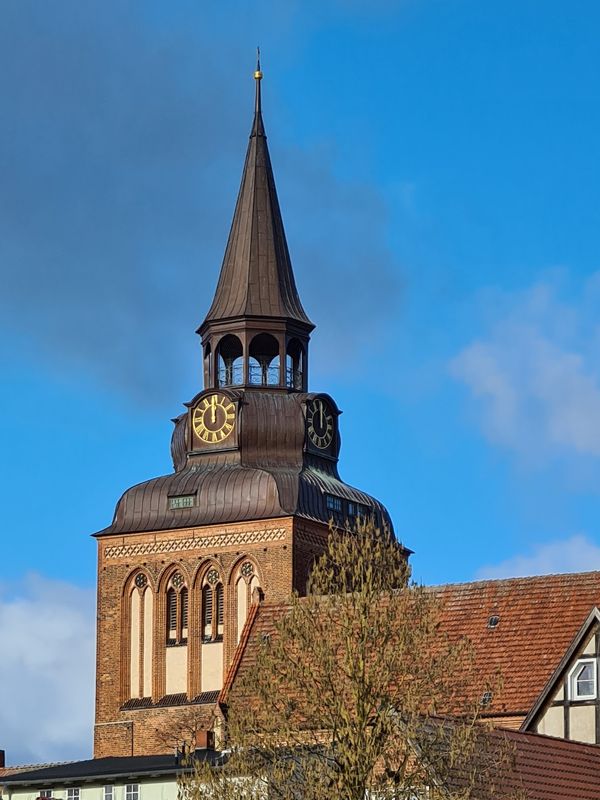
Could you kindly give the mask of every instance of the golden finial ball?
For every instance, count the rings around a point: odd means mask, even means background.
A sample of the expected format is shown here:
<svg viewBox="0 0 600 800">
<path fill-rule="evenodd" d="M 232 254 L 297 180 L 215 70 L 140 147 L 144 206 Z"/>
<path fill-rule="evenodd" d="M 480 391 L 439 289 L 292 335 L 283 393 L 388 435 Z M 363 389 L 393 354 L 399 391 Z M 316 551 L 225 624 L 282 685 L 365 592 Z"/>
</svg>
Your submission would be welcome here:
<svg viewBox="0 0 600 800">
<path fill-rule="evenodd" d="M 256 80 L 260 80 L 262 79 L 263 75 L 262 71 L 258 70 L 257 69 L 254 73 L 254 77 Z"/>
</svg>

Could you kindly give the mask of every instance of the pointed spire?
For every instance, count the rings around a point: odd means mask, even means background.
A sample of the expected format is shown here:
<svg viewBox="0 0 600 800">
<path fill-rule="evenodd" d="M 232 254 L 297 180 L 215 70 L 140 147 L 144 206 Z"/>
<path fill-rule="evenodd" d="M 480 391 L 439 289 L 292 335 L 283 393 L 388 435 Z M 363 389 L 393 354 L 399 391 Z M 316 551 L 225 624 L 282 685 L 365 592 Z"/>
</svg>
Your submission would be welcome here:
<svg viewBox="0 0 600 800">
<path fill-rule="evenodd" d="M 256 86 L 255 105 L 255 117 L 260 116 L 262 111 L 261 102 L 261 82 L 263 75 L 260 64 L 260 49 L 261 48 L 257 47 L 257 66 L 254 75 L 255 82 Z"/>
<path fill-rule="evenodd" d="M 256 136 L 265 136 L 264 126 L 262 118 L 261 85 L 263 75 L 260 64 L 260 48 L 257 46 L 257 65 L 254 73 L 255 85 L 255 108 L 253 124 L 251 133 L 251 137 Z"/>
<path fill-rule="evenodd" d="M 260 52 L 258 51 L 257 67 L 254 75 L 256 86 L 254 118 L 237 201 L 220 275 L 214 299 L 206 318 L 199 331 L 203 331 L 208 322 L 248 316 L 290 319 L 303 324 L 309 331 L 314 327 L 304 311 L 297 290 L 286 240 L 262 118 Z"/>
</svg>

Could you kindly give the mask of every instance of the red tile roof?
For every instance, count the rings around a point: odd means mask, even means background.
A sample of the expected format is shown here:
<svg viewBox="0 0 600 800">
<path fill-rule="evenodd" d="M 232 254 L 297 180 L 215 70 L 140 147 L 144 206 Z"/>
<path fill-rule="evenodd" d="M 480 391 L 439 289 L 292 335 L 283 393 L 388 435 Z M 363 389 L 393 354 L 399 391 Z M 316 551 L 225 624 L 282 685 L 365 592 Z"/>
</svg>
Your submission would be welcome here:
<svg viewBox="0 0 600 800">
<path fill-rule="evenodd" d="M 482 675 L 498 670 L 502 677 L 502 687 L 496 693 L 490 711 L 512 714 L 524 714 L 530 709 L 594 606 L 600 606 L 600 571 L 480 582 L 431 587 L 439 596 L 442 607 L 441 628 L 450 637 L 468 636 L 474 644 L 477 665 Z M 500 618 L 496 627 L 488 627 L 489 618 L 494 615 Z"/>
<path fill-rule="evenodd" d="M 473 697 L 483 690 L 484 678 L 500 672 L 503 685 L 496 691 L 487 716 L 524 716 L 533 705 L 593 607 L 600 606 L 600 571 L 480 582 L 430 587 L 439 596 L 441 605 L 440 628 L 451 640 L 466 636 L 472 641 L 475 653 L 475 672 L 481 679 L 481 687 L 473 687 Z M 285 610 L 285 606 L 262 604 L 253 613 L 246 626 L 220 698 L 224 702 L 239 670 L 248 668 L 254 660 L 254 649 L 261 636 L 274 632 L 277 620 Z M 500 617 L 496 627 L 487 627 L 491 616 Z"/>
<path fill-rule="evenodd" d="M 507 768 L 502 783 L 502 788 L 505 793 L 521 789 L 529 800 L 600 800 L 600 746 L 580 743 L 544 736 L 537 734 L 497 730 L 496 735 L 505 736 L 514 747 L 514 768 Z"/>
<path fill-rule="evenodd" d="M 62 767 L 74 763 L 69 761 L 63 762 L 52 762 L 36 764 L 30 764 L 10 766 L 0 768 L 0 779 L 26 772 L 34 770 L 42 769 L 59 766 Z"/>
<path fill-rule="evenodd" d="M 241 659 L 246 649 L 247 643 L 253 628 L 256 617 L 261 606 L 257 602 L 251 605 L 245 624 L 240 635 L 240 641 L 235 651 L 233 660 L 226 674 L 223 686 L 217 700 L 221 703 L 226 702 L 226 698 L 236 676 L 240 665 Z"/>
</svg>

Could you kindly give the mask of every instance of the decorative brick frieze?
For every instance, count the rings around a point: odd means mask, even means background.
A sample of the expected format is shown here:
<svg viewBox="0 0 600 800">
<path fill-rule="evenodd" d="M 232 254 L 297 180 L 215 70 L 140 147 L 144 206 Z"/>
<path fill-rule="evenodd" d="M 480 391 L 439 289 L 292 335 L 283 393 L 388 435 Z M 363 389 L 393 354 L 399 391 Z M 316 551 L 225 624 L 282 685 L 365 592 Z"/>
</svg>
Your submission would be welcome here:
<svg viewBox="0 0 600 800">
<path fill-rule="evenodd" d="M 193 535 L 191 537 L 151 541 L 144 541 L 130 544 L 108 545 L 104 551 L 104 558 L 110 559 L 179 552 L 188 550 L 211 549 L 227 546 L 246 545 L 267 542 L 280 541 L 286 537 L 287 532 L 285 528 L 274 528 L 240 532 L 229 532 L 209 536 Z"/>
</svg>

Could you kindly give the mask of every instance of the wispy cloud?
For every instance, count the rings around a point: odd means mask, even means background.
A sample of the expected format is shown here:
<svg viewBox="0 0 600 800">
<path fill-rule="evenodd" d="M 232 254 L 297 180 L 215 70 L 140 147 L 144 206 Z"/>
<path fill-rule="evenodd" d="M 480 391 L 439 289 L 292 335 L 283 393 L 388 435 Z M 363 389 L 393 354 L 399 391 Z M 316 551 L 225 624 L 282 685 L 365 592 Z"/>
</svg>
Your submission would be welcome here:
<svg viewBox="0 0 600 800">
<path fill-rule="evenodd" d="M 0 267 L 1 272 L 0 315 L 9 334 L 25 337 L 36 354 L 57 368 L 77 366 L 104 383 L 147 403 L 179 402 L 182 383 L 197 388 L 198 344 L 194 331 L 209 307 L 225 246 L 250 125 L 253 92 L 246 15 L 215 12 L 210 20 L 191 2 L 185 14 L 159 3 L 100 2 L 45 4 L 22 0 L 7 5 L 0 28 L 0 94 L 3 99 L 3 124 L 0 128 Z M 286 220 L 296 219 L 293 257 L 300 282 L 317 302 L 310 304 L 317 322 L 324 322 L 322 345 L 334 337 L 351 348 L 360 341 L 361 326 L 389 315 L 396 292 L 395 267 L 385 245 L 386 217 L 383 200 L 376 188 L 345 183 L 334 173 L 333 156 L 308 146 L 300 152 L 281 140 L 273 148 L 277 176 L 294 189 L 287 192 Z M 288 33 L 289 14 L 273 13 L 265 23 Z M 266 126 L 276 109 L 268 105 L 275 88 L 265 85 Z M 356 281 L 345 308 L 338 287 Z M 219 32 L 220 16 L 227 22 Z"/>
<path fill-rule="evenodd" d="M 477 572 L 476 579 L 491 579 L 528 576 L 544 574 L 587 571 L 600 569 L 600 547 L 595 544 L 584 534 L 576 534 L 569 538 L 538 545 L 528 554 L 517 555 L 497 564 L 484 566 Z"/>
<path fill-rule="evenodd" d="M 372 354 L 374 336 L 383 330 L 400 308 L 402 288 L 402 269 L 387 242 L 389 214 L 381 193 L 370 184 L 341 179 L 332 173 L 326 152 L 321 148 L 314 148 L 309 151 L 288 151 L 279 172 L 285 197 L 289 202 L 286 224 L 294 263 L 302 281 L 302 295 L 309 314 L 317 326 L 312 354 L 317 366 L 326 376 L 345 367 L 347 353 L 356 362 L 362 348 L 370 348 Z M 302 164 L 300 176 L 297 170 L 298 164 Z"/>
<path fill-rule="evenodd" d="M 35 763 L 91 756 L 94 692 L 95 592 L 37 575 L 30 575 L 17 585 L 0 585 L 0 747 L 6 750 L 8 763 Z"/>
<path fill-rule="evenodd" d="M 451 374 L 468 387 L 475 402 L 477 419 L 490 442 L 511 450 L 529 462 L 544 463 L 547 459 L 580 457 L 596 459 L 600 456 L 600 328 L 597 321 L 600 273 L 593 276 L 571 294 L 563 273 L 555 275 L 524 291 L 512 294 L 489 293 L 487 300 L 494 309 L 488 319 L 486 332 L 463 349 L 450 363 Z"/>
</svg>

